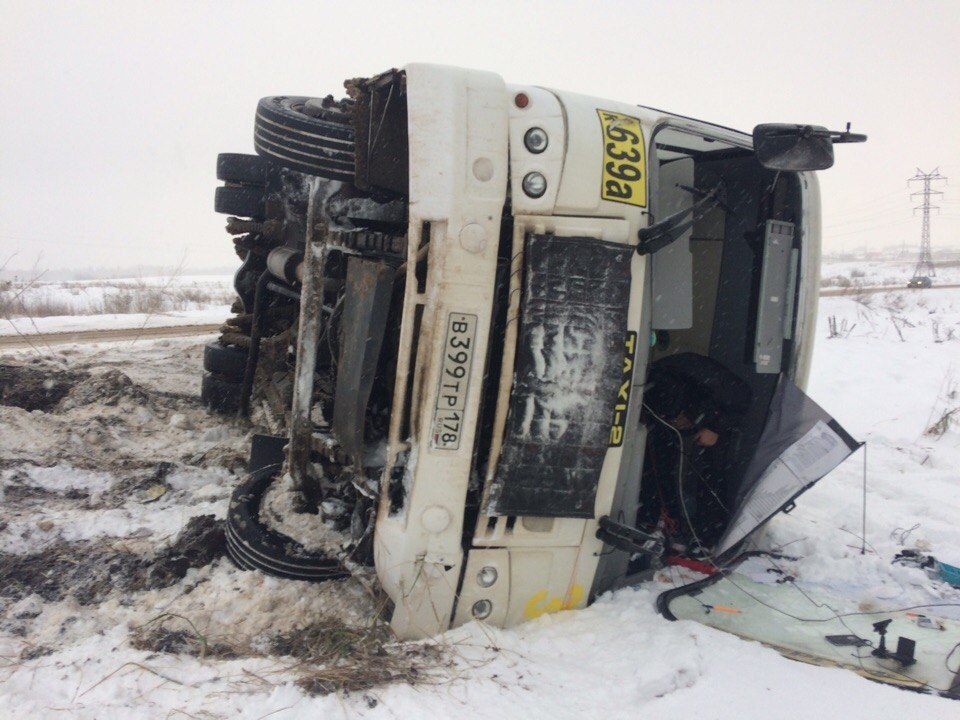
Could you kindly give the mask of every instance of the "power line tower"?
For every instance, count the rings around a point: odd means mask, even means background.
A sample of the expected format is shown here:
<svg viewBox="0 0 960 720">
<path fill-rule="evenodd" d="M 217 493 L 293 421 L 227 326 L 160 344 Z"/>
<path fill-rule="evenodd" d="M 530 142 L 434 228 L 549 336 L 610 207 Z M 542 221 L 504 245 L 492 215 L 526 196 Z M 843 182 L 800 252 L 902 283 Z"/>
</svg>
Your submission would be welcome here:
<svg viewBox="0 0 960 720">
<path fill-rule="evenodd" d="M 933 182 L 946 181 L 948 178 L 940 174 L 939 168 L 935 168 L 931 173 L 925 173 L 918 168 L 914 177 L 908 179 L 908 185 L 915 182 L 923 182 L 923 189 L 911 193 L 911 199 L 915 196 L 923 196 L 922 204 L 914 207 L 914 214 L 918 209 L 923 211 L 920 251 L 918 261 L 913 274 L 915 278 L 920 276 L 935 277 L 936 273 L 932 258 L 930 238 L 929 217 L 931 208 L 939 211 L 940 207 L 930 204 L 931 195 L 944 195 L 941 191 L 933 190 L 931 186 Z"/>
</svg>

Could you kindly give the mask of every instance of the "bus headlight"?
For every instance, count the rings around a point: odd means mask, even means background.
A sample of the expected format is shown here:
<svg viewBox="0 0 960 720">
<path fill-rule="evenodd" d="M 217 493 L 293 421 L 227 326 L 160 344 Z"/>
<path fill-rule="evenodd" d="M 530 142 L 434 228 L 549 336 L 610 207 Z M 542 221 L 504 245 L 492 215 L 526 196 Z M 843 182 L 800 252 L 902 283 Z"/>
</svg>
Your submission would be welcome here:
<svg viewBox="0 0 960 720">
<path fill-rule="evenodd" d="M 539 172 L 530 172 L 522 179 L 522 187 L 525 194 L 534 199 L 542 197 L 545 193 L 547 188 L 547 181 L 544 175 Z"/>
<path fill-rule="evenodd" d="M 485 620 L 491 613 L 493 608 L 492 604 L 489 600 L 483 599 L 483 600 L 476 601 L 472 607 L 472 613 L 475 618 L 479 620 Z"/>
<path fill-rule="evenodd" d="M 526 131 L 523 141 L 525 146 L 528 151 L 534 154 L 540 154 L 548 147 L 548 137 L 545 131 L 538 127 L 533 127 Z"/>
<path fill-rule="evenodd" d="M 481 587 L 486 588 L 490 587 L 496 582 L 498 575 L 496 568 L 489 566 L 484 566 L 479 572 L 477 576 L 477 582 Z"/>
</svg>

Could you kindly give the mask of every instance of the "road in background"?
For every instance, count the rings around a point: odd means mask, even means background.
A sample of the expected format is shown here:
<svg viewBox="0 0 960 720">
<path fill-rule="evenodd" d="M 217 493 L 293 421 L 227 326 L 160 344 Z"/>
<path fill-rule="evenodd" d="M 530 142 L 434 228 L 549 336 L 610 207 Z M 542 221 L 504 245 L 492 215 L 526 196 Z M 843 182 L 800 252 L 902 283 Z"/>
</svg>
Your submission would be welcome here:
<svg viewBox="0 0 960 720">
<path fill-rule="evenodd" d="M 26 334 L 0 337 L 0 349 L 10 349 L 78 343 L 110 342 L 128 340 L 147 339 L 151 340 L 165 338 L 194 336 L 212 334 L 219 330 L 221 324 L 205 324 L 201 325 L 141 328 L 130 328 L 35 334 Z"/>
</svg>

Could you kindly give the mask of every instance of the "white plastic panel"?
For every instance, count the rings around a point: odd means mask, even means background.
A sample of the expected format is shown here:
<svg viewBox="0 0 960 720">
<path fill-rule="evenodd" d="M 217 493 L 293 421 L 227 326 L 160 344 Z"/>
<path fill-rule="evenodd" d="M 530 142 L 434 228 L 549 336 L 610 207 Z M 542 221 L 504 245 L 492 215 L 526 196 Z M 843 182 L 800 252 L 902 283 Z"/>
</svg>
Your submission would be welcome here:
<svg viewBox="0 0 960 720">
<path fill-rule="evenodd" d="M 514 214 L 552 214 L 559 190 L 566 148 L 566 129 L 560 103 L 552 93 L 540 88 L 524 86 L 508 86 L 510 120 L 509 124 L 510 153 L 511 205 Z M 547 178 L 547 191 L 541 198 L 532 198 L 523 192 L 522 183 L 524 176 L 532 172 L 540 172 Z M 532 153 L 524 146 L 524 134 L 535 126 L 545 131 L 548 138 L 547 148 L 541 153 Z M 514 100 L 519 92 L 529 98 L 526 107 L 519 108 Z"/>
<path fill-rule="evenodd" d="M 652 255 L 651 262 L 652 292 L 652 328 L 657 329 L 678 330 L 693 327 L 693 258 L 689 243 L 693 232 L 692 226 L 671 244 Z M 683 158 L 661 165 L 658 174 L 658 222 L 663 220 L 678 212 L 689 209 L 694 204 L 694 196 L 682 187 L 691 188 L 694 184 L 694 164 L 692 158 Z"/>
<path fill-rule="evenodd" d="M 401 639 L 434 635 L 449 627 L 462 563 L 461 533 L 481 389 L 480 379 L 487 350 L 501 216 L 506 194 L 508 163 L 508 116 L 504 83 L 496 74 L 430 65 L 410 65 L 407 69 L 410 164 L 409 237 L 417 238 L 425 221 L 430 223 L 427 284 L 425 295 L 416 296 L 416 282 L 408 282 L 403 318 L 404 332 L 411 326 L 417 303 L 424 303 L 413 387 L 413 441 L 404 481 L 407 491 L 401 512 L 391 514 L 386 481 L 375 533 L 375 559 L 379 579 L 395 605 L 391 626 Z M 436 410 L 445 334 L 451 312 L 475 316 L 475 344 L 470 371 L 476 381 L 471 383 L 464 399 L 464 425 L 455 449 L 434 446 L 430 431 Z M 408 439 L 391 436 L 393 448 Z M 391 422 L 394 434 L 400 424 Z"/>
</svg>

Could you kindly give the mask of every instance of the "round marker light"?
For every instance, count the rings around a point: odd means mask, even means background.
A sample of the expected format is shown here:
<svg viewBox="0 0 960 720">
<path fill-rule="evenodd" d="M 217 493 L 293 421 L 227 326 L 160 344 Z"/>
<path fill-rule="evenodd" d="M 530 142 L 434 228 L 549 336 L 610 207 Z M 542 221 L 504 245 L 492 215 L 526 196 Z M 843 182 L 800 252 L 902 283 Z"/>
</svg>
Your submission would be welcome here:
<svg viewBox="0 0 960 720">
<path fill-rule="evenodd" d="M 496 568 L 489 566 L 484 566 L 477 575 L 477 584 L 484 588 L 488 588 L 496 582 L 498 575 Z"/>
<path fill-rule="evenodd" d="M 534 199 L 542 197 L 545 193 L 547 188 L 547 182 L 545 176 L 539 172 L 532 172 L 523 177 L 522 183 L 522 187 L 525 194 Z"/>
<path fill-rule="evenodd" d="M 525 93 L 521 92 L 516 94 L 514 100 L 516 107 L 522 109 L 526 108 L 529 104 L 529 97 Z"/>
<path fill-rule="evenodd" d="M 548 147 L 548 137 L 545 131 L 538 127 L 533 127 L 526 131 L 524 138 L 524 144 L 527 150 L 534 154 L 540 154 Z"/>
<path fill-rule="evenodd" d="M 483 599 L 483 600 L 476 601 L 472 607 L 472 613 L 475 618 L 479 620 L 484 620 L 492 613 L 492 604 L 489 600 Z"/>
</svg>

